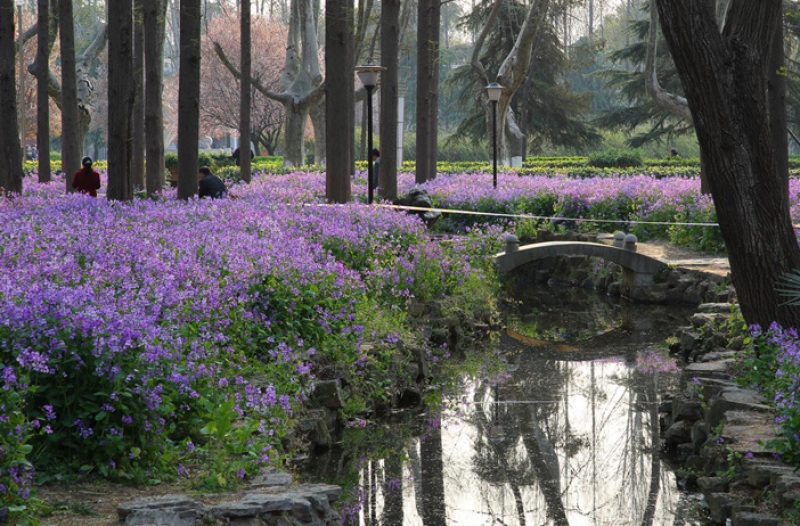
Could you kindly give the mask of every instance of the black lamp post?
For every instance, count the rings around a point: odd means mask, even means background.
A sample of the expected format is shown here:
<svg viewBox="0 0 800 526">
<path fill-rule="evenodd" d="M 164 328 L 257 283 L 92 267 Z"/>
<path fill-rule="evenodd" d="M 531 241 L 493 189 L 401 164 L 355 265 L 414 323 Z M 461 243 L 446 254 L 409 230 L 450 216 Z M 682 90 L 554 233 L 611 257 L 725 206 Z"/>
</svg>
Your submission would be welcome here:
<svg viewBox="0 0 800 526">
<path fill-rule="evenodd" d="M 355 69 L 362 84 L 367 92 L 367 105 L 368 147 L 367 151 L 368 169 L 368 204 L 372 204 L 375 185 L 373 179 L 373 167 L 372 152 L 373 148 L 372 125 L 372 92 L 377 84 L 378 74 L 387 68 L 376 65 L 370 59 L 366 65 L 358 66 Z"/>
<path fill-rule="evenodd" d="M 502 86 L 495 82 L 493 82 L 484 88 L 492 104 L 493 114 L 493 122 L 492 126 L 493 138 L 493 187 L 497 189 L 497 136 L 496 113 L 497 103 L 500 99 L 503 88 Z"/>
</svg>

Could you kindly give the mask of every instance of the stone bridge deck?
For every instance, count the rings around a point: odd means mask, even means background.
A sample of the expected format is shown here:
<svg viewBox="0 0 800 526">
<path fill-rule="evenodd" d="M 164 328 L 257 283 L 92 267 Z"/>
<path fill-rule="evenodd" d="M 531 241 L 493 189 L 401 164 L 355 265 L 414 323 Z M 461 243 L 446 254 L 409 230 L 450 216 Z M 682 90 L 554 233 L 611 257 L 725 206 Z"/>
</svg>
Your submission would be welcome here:
<svg viewBox="0 0 800 526">
<path fill-rule="evenodd" d="M 636 298 L 640 289 L 654 285 L 653 277 L 654 273 L 670 264 L 723 274 L 729 271 L 726 259 L 705 257 L 695 251 L 672 246 L 668 244 L 637 244 L 635 236 L 618 234 L 612 245 L 588 242 L 557 241 L 537 243 L 520 247 L 516 236 L 507 236 L 505 252 L 495 255 L 500 272 L 507 272 L 535 260 L 551 256 L 566 255 L 583 255 L 600 258 L 620 265 L 623 270 L 622 295 L 629 298 Z"/>
</svg>

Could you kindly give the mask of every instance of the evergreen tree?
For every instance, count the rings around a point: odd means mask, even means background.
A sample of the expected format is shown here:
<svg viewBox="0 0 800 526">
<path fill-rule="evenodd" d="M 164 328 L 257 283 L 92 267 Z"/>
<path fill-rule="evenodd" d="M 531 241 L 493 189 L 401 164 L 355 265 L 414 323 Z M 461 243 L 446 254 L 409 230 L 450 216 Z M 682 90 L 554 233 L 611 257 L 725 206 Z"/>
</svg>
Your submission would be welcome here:
<svg viewBox="0 0 800 526">
<path fill-rule="evenodd" d="M 555 145 L 574 150 L 582 150 L 598 140 L 599 136 L 582 116 L 591 106 L 592 97 L 591 93 L 573 94 L 565 75 L 574 66 L 565 54 L 553 23 L 556 17 L 550 16 L 535 41 L 531 58 L 532 63 L 528 76 L 517 93 L 511 106 L 515 113 L 520 127 L 525 135 L 529 151 L 534 153 Z M 528 8 L 523 2 L 511 1 L 503 3 L 497 16 L 495 29 L 488 34 L 480 59 L 491 79 L 514 45 Z M 484 111 L 485 95 L 474 88 L 478 80 L 470 65 L 459 67 L 447 81 L 447 85 L 457 90 L 459 105 L 469 109 L 457 129 L 455 136 L 468 136 L 477 144 L 489 135 Z M 488 18 L 493 4 L 491 0 L 484 0 L 469 14 L 461 19 L 461 28 L 482 27 Z"/>
</svg>

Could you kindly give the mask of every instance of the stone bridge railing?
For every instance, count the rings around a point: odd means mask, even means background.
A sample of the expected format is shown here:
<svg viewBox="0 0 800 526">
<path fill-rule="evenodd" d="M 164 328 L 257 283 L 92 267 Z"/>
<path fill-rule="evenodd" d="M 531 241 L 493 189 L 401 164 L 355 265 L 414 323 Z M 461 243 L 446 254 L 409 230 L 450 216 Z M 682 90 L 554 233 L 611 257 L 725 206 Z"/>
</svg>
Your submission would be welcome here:
<svg viewBox="0 0 800 526">
<path fill-rule="evenodd" d="M 512 235 L 507 236 L 505 252 L 495 255 L 500 272 L 508 272 L 535 260 L 551 256 L 568 255 L 582 255 L 600 258 L 620 265 L 623 270 L 621 293 L 626 298 L 636 301 L 642 288 L 654 286 L 653 273 L 666 266 L 663 262 L 636 252 L 636 236 L 616 233 L 613 245 L 585 242 L 549 242 L 537 243 L 520 247 L 518 239 Z"/>
</svg>

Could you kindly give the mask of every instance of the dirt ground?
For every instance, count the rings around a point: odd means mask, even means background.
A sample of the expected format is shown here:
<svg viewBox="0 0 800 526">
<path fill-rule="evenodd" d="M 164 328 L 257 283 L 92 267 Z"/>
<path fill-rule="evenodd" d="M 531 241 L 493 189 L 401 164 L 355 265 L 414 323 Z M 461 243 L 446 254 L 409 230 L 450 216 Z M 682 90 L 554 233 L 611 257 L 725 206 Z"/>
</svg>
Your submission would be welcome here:
<svg viewBox="0 0 800 526">
<path fill-rule="evenodd" d="M 52 514 L 42 518 L 42 525 L 65 526 L 103 526 L 120 524 L 117 517 L 116 509 L 117 505 L 147 496 L 158 496 L 173 493 L 183 493 L 187 490 L 179 484 L 167 484 L 155 486 L 128 486 L 103 482 L 86 482 L 67 485 L 51 485 L 37 487 L 37 497 L 44 502 L 46 506 L 53 509 Z"/>
<path fill-rule="evenodd" d="M 731 271 L 727 257 L 723 254 L 712 254 L 685 247 L 674 245 L 665 240 L 652 240 L 637 243 L 637 252 L 654 258 L 674 266 L 713 273 L 718 275 L 725 276 Z M 599 236 L 599 241 L 610 244 L 612 240 L 610 234 L 603 236 Z"/>
<path fill-rule="evenodd" d="M 696 270 L 708 272 L 724 276 L 730 272 L 730 266 L 727 257 L 705 253 L 685 247 L 675 246 L 664 240 L 660 241 L 651 241 L 637 244 L 637 252 L 676 266 Z"/>
<path fill-rule="evenodd" d="M 171 494 L 180 494 L 187 495 L 199 502 L 206 504 L 213 504 L 238 498 L 248 491 L 247 487 L 238 488 L 236 493 L 199 493 L 191 488 L 186 479 L 180 481 L 150 486 L 133 486 L 96 480 L 89 482 L 80 482 L 73 484 L 60 484 L 41 486 L 37 488 L 37 497 L 53 512 L 42 518 L 42 526 L 101 526 L 120 525 L 116 509 L 118 505 L 145 497 L 155 497 Z"/>
</svg>

